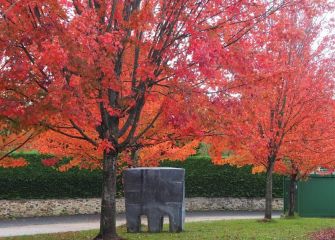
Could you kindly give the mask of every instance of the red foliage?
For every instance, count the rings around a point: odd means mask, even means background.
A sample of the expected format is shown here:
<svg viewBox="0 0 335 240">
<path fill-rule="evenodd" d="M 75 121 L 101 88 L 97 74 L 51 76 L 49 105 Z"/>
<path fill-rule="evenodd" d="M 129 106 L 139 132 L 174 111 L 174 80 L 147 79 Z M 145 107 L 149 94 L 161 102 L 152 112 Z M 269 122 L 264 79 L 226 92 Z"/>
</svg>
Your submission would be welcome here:
<svg viewBox="0 0 335 240">
<path fill-rule="evenodd" d="M 240 43 L 244 56 L 236 60 L 236 64 L 232 63 L 231 73 L 233 78 L 231 90 L 223 93 L 233 95 L 229 101 L 222 93 L 218 109 L 222 109 L 223 120 L 219 121 L 219 126 L 226 135 L 223 139 L 227 145 L 223 147 L 236 151 L 230 158 L 222 159 L 220 155 L 223 151 L 215 151 L 219 156 L 214 157 L 217 163 L 230 163 L 238 165 L 253 164 L 256 169 L 265 171 L 277 163 L 276 170 L 281 173 L 289 174 L 297 167 L 302 175 L 310 173 L 318 166 L 335 165 L 335 141 L 334 137 L 335 131 L 334 110 L 335 102 L 333 98 L 334 86 L 334 60 L 333 55 L 324 55 L 325 51 L 332 51 L 332 46 L 326 45 L 331 36 L 327 37 L 327 41 L 322 41 L 316 50 L 313 44 L 323 31 L 317 23 L 317 11 L 299 11 L 299 17 L 293 12 L 283 13 L 275 17 L 267 36 L 254 34 L 254 41 L 267 41 L 263 48 L 255 52 L 252 44 L 248 40 Z M 241 51 L 236 44 L 236 50 Z M 322 11 L 322 7 L 318 11 Z"/>
<path fill-rule="evenodd" d="M 217 123 L 218 129 L 223 132 L 222 143 L 216 139 L 214 148 L 211 152 L 215 163 L 220 164 L 228 163 L 240 166 L 250 164 L 254 166 L 254 172 L 267 171 L 266 207 L 267 211 L 266 216 L 271 218 L 272 176 L 273 170 L 288 175 L 294 174 L 304 177 L 320 166 L 335 165 L 335 146 L 334 77 L 334 55 L 325 53 L 334 51 L 333 45 L 326 44 L 328 40 L 335 41 L 334 36 L 328 36 L 324 42 L 320 37 L 323 30 L 318 22 L 318 16 L 329 8 L 325 5 L 320 5 L 318 9 L 311 10 L 307 7 L 297 13 L 293 8 L 286 12 L 282 12 L 272 18 L 270 22 L 264 22 L 267 28 L 253 34 L 253 39 L 242 40 L 232 48 L 232 53 L 236 58 L 227 74 L 232 78 L 230 89 L 218 87 L 219 109 L 224 117 Z M 227 158 L 222 158 L 221 154 L 224 149 L 234 150 L 234 154 Z M 317 40 L 321 40 L 318 46 L 314 45 Z M 259 47 L 255 49 L 255 41 Z"/>
<path fill-rule="evenodd" d="M 213 151 L 217 157 L 223 145 L 218 140 L 230 122 L 223 119 L 229 111 L 237 116 L 241 111 L 238 128 L 231 128 L 244 147 L 243 153 L 255 154 L 253 160 L 264 161 L 264 156 L 269 153 L 267 146 L 270 138 L 276 140 L 277 127 L 271 129 L 269 138 L 263 138 L 257 131 L 256 118 L 251 116 L 259 113 L 260 120 L 264 122 L 269 115 L 264 109 L 274 103 L 276 90 L 283 82 L 281 76 L 291 80 L 289 86 L 293 86 L 295 72 L 302 76 L 303 63 L 292 66 L 286 65 L 287 57 L 285 43 L 291 38 L 298 38 L 305 33 L 297 30 L 280 17 L 306 13 L 311 17 L 323 11 L 324 1 L 293 0 L 288 3 L 284 2 L 258 0 L 222 1 L 155 0 L 141 1 L 74 0 L 12 1 L 0 0 L 0 101 L 1 105 L 0 120 L 10 124 L 16 129 L 33 130 L 39 134 L 29 146 L 44 152 L 54 153 L 58 158 L 67 155 L 74 156 L 70 163 L 60 167 L 64 171 L 74 166 L 87 167 L 102 167 L 106 176 L 103 201 L 104 209 L 112 209 L 116 163 L 123 159 L 127 162 L 131 153 L 138 151 L 139 162 L 145 165 L 154 165 L 163 158 L 184 158 L 194 152 L 194 147 L 204 138 L 213 136 Z M 242 94 L 242 110 L 232 110 L 228 103 L 231 85 L 235 83 L 245 87 L 235 93 Z M 299 90 L 306 95 L 308 87 L 323 89 L 308 78 L 308 84 L 303 84 Z M 101 228 L 108 234 L 103 239 L 116 239 L 116 233 L 106 227 Z M 103 225 L 112 222 L 111 215 L 104 215 Z M 221 106 L 214 98 L 221 96 L 226 100 Z M 250 134 L 252 141 L 246 142 L 245 134 Z M 263 96 L 270 104 L 264 106 Z M 233 47 L 240 40 L 240 45 Z M 236 72 L 237 79 L 232 79 Z"/>
<path fill-rule="evenodd" d="M 44 166 L 51 167 L 55 166 L 60 160 L 59 158 L 54 157 L 50 158 L 42 159 L 41 162 Z"/>
</svg>

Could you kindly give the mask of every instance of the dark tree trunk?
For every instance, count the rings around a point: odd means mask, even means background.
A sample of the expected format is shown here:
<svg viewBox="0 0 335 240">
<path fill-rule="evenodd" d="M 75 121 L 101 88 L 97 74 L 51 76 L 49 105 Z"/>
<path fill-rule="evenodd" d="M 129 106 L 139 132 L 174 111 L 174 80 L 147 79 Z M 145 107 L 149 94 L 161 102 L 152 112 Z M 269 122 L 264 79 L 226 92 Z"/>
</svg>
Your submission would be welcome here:
<svg viewBox="0 0 335 240">
<path fill-rule="evenodd" d="M 140 166 L 138 164 L 138 156 L 137 149 L 133 149 L 132 148 L 131 153 L 132 167 L 136 167 Z"/>
<path fill-rule="evenodd" d="M 113 151 L 108 151 L 110 152 L 104 151 L 103 168 L 103 184 L 102 195 L 101 208 L 100 227 L 100 231 L 99 235 L 94 240 L 115 240 L 122 239 L 117 235 L 116 228 L 116 170 L 117 152 Z"/>
<path fill-rule="evenodd" d="M 272 185 L 273 179 L 273 175 L 274 161 L 275 157 L 271 156 L 270 158 L 269 156 L 268 164 L 269 164 L 267 169 L 266 176 L 266 185 L 265 204 L 265 214 L 264 218 L 267 220 L 271 220 L 272 218 L 272 191 L 273 187 Z"/>
<path fill-rule="evenodd" d="M 296 175 L 291 175 L 290 179 L 289 194 L 289 203 L 288 216 L 294 216 L 295 211 L 296 195 L 296 186 L 297 182 Z"/>
</svg>

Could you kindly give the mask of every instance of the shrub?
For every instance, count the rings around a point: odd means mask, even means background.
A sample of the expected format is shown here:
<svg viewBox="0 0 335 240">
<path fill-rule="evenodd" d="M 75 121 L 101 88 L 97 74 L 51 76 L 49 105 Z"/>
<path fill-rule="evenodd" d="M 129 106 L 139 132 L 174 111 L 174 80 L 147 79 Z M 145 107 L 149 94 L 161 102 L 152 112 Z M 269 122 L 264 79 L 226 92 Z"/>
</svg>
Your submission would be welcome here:
<svg viewBox="0 0 335 240">
<path fill-rule="evenodd" d="M 95 170 L 95 171 L 72 169 L 65 173 L 59 172 L 53 167 L 44 166 L 40 160 L 50 158 L 51 156 L 35 154 L 16 154 L 15 157 L 22 157 L 26 158 L 30 165 L 21 168 L 3 169 L 0 168 L 0 199 L 35 199 L 39 198 L 43 199 L 50 198 L 82 198 L 96 197 L 100 196 L 102 178 L 99 170 Z"/>
<path fill-rule="evenodd" d="M 16 157 L 25 157 L 30 164 L 26 167 L 10 169 L 0 169 L 0 199 L 36 199 L 59 198 L 80 198 L 101 197 L 101 186 L 102 178 L 100 170 L 87 170 L 71 169 L 67 172 L 58 172 L 54 167 L 44 166 L 41 161 L 44 159 L 53 159 L 52 156 L 42 155 L 33 153 L 29 154 L 16 154 Z M 163 161 L 160 166 L 186 168 L 185 182 L 186 186 L 186 197 L 264 197 L 265 193 L 265 174 L 251 174 L 251 167 L 249 166 L 238 168 L 229 165 L 219 166 L 214 166 L 208 156 L 193 156 L 184 161 Z M 275 174 L 273 191 L 275 197 L 282 197 L 282 177 Z M 118 176 L 118 196 L 123 196 L 122 180 L 122 176 Z M 64 159 L 61 161 L 68 161 L 68 159 Z"/>
<path fill-rule="evenodd" d="M 265 174 L 251 174 L 251 166 L 247 166 L 238 168 L 233 166 L 227 165 L 220 166 L 212 164 L 209 156 L 193 156 L 184 161 L 163 161 L 160 166 L 185 168 L 186 172 L 185 180 L 186 194 L 187 197 L 265 197 Z M 273 180 L 273 191 L 274 197 L 283 197 L 283 177 L 278 175 L 274 175 Z"/>
</svg>

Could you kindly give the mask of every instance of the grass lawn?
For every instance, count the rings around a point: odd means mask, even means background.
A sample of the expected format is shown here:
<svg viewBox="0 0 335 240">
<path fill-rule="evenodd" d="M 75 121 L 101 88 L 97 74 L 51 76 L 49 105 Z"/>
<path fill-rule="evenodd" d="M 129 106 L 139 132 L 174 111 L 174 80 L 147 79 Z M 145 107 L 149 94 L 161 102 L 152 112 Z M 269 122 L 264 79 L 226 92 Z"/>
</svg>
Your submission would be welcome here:
<svg viewBox="0 0 335 240">
<path fill-rule="evenodd" d="M 187 223 L 184 232 L 172 234 L 167 232 L 156 234 L 143 233 L 139 234 L 127 234 L 124 227 L 119 228 L 119 234 L 126 239 L 133 240 L 137 239 L 154 240 L 171 240 L 175 239 L 196 240 L 210 240 L 217 239 L 244 240 L 248 239 L 263 240 L 267 239 L 282 240 L 307 240 L 309 233 L 321 229 L 335 227 L 335 219 L 305 218 L 296 218 L 294 219 L 277 219 L 271 222 L 260 222 L 256 220 L 237 220 L 217 221 L 205 222 Z M 95 235 L 97 231 L 84 231 L 80 232 L 75 232 L 55 234 L 18 237 L 0 238 L 0 240 L 81 240 L 92 239 Z"/>
</svg>

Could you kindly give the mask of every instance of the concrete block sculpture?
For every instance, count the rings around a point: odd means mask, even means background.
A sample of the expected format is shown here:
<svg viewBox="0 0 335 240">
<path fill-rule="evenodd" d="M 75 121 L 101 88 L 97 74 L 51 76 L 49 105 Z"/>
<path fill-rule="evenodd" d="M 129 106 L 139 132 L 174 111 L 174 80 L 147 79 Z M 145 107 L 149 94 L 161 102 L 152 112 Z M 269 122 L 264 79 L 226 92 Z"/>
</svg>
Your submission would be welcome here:
<svg viewBox="0 0 335 240">
<path fill-rule="evenodd" d="M 185 184 L 184 180 L 185 174 L 185 169 L 175 168 L 157 167 L 159 168 L 135 168 L 129 169 L 124 172 L 124 183 L 126 212 L 127 230 L 129 232 L 140 232 L 141 220 L 141 216 L 147 216 L 148 222 L 148 228 L 149 232 L 161 232 L 163 227 L 163 220 L 166 215 L 169 219 L 169 228 L 170 232 L 181 232 L 183 229 L 185 217 L 185 205 L 184 201 L 185 195 Z"/>
</svg>

